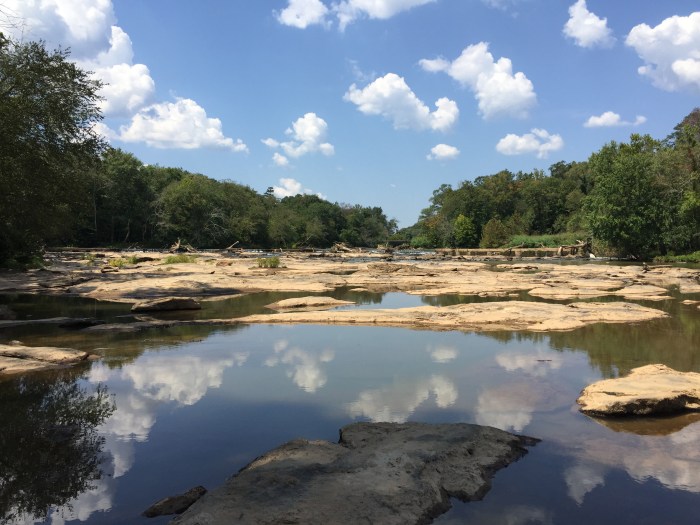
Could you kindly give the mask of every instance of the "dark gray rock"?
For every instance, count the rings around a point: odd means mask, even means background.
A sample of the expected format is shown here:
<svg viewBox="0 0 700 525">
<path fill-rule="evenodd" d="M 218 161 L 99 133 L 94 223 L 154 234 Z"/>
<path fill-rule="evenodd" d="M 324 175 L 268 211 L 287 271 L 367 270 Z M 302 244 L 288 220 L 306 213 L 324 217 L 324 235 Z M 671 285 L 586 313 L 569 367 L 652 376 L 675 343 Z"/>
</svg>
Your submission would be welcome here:
<svg viewBox="0 0 700 525">
<path fill-rule="evenodd" d="M 187 509 L 208 491 L 202 486 L 197 486 L 184 493 L 174 496 L 167 497 L 154 504 L 143 512 L 143 516 L 150 518 L 153 517 L 183 513 Z"/>
<path fill-rule="evenodd" d="M 134 312 L 172 311 L 177 310 L 197 310 L 201 309 L 200 303 L 194 299 L 188 298 L 164 297 L 166 298 L 161 298 L 142 301 L 134 304 L 130 311 Z"/>
<path fill-rule="evenodd" d="M 404 525 L 427 523 L 450 508 L 450 497 L 468 501 L 481 499 L 490 489 L 490 480 L 496 471 L 523 456 L 538 440 L 512 434 L 493 428 L 467 424 L 373 423 L 356 423 L 342 428 L 338 445 L 323 441 L 293 440 L 256 459 L 219 488 L 211 491 L 180 516 L 170 522 L 174 525 L 209 525 L 225 523 L 277 524 L 281 523 L 324 524 L 375 523 Z"/>
</svg>

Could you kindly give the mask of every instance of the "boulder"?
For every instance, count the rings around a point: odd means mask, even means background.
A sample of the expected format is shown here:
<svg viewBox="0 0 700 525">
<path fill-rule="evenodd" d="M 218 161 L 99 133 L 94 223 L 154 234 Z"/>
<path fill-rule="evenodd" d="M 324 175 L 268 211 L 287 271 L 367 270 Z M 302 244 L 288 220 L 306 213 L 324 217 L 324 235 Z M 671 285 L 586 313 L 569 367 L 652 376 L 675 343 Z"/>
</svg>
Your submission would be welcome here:
<svg viewBox="0 0 700 525">
<path fill-rule="evenodd" d="M 482 499 L 490 487 L 490 480 L 496 471 L 523 456 L 538 440 L 511 434 L 494 428 L 468 424 L 374 423 L 354 423 L 341 429 L 339 442 L 296 440 L 287 443 L 256 459 L 219 488 L 209 492 L 180 516 L 172 520 L 170 524 L 187 525 L 211 523 L 268 524 L 295 523 L 332 525 L 355 523 L 410 524 L 427 523 L 450 508 L 450 497 L 466 501 Z"/>
<path fill-rule="evenodd" d="M 200 303 L 194 299 L 190 298 L 166 297 L 164 298 L 160 298 L 141 301 L 134 304 L 130 311 L 134 312 L 172 311 L 177 310 L 197 310 L 201 309 Z"/>
<path fill-rule="evenodd" d="M 175 514 L 181 514 L 208 491 L 202 486 L 197 486 L 184 493 L 174 496 L 167 497 L 157 502 L 143 512 L 143 516 L 148 518 Z"/>
<path fill-rule="evenodd" d="M 621 416 L 666 414 L 700 410 L 700 373 L 690 372 L 679 372 L 661 364 L 653 364 L 633 369 L 629 375 L 621 378 L 602 380 L 590 385 L 583 390 L 577 401 L 584 413 L 597 416 Z"/>
</svg>

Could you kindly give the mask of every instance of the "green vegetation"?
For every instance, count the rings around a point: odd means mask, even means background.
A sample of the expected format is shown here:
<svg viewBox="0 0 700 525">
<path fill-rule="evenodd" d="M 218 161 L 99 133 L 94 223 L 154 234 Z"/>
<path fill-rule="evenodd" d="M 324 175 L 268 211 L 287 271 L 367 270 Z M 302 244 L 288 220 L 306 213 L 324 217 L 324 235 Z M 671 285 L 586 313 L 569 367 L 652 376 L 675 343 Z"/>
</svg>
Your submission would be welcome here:
<svg viewBox="0 0 700 525">
<path fill-rule="evenodd" d="M 81 197 L 89 193 L 90 173 L 94 172 L 104 145 L 92 126 L 100 120 L 98 89 L 100 85 L 68 59 L 68 51 L 47 51 L 40 42 L 18 43 L 5 38 L 0 32 L 0 151 L 0 262 L 26 264 L 39 253 L 46 242 L 64 242 L 79 225 L 88 203 Z"/>
<path fill-rule="evenodd" d="M 455 188 L 445 183 L 435 190 L 416 224 L 397 232 L 396 220 L 388 219 L 381 208 L 331 203 L 311 194 L 277 198 L 272 187 L 263 194 L 230 180 L 220 181 L 178 168 L 145 165 L 132 154 L 107 147 L 93 129 L 101 117 L 97 104 L 100 85 L 68 59 L 68 51 L 47 51 L 42 43 L 17 43 L 0 36 L 0 266 L 25 267 L 35 261 L 46 245 L 71 243 L 77 246 L 114 246 L 167 247 L 176 239 L 199 248 L 224 248 L 236 243 L 246 247 L 277 248 L 328 247 L 335 243 L 372 247 L 392 239 L 406 240 L 414 247 L 497 247 L 530 243 L 557 244 L 555 235 L 564 235 L 564 244 L 593 235 L 596 245 L 617 256 L 643 258 L 671 253 L 691 253 L 700 249 L 700 109 L 693 110 L 664 141 L 633 134 L 628 143 L 609 142 L 583 162 L 557 162 L 545 171 L 511 173 L 507 170 L 461 183 Z"/>
<path fill-rule="evenodd" d="M 138 258 L 134 256 L 123 258 L 115 258 L 109 259 L 108 264 L 110 266 L 118 268 L 122 268 L 128 265 L 133 265 L 138 262 Z"/>
<path fill-rule="evenodd" d="M 173 264 L 194 263 L 197 261 L 197 256 L 193 255 L 181 254 L 175 255 L 170 255 L 166 257 L 163 261 L 164 266 L 165 265 Z"/>
<path fill-rule="evenodd" d="M 544 247 L 555 248 L 564 245 L 571 245 L 575 244 L 580 240 L 585 240 L 588 234 L 584 231 L 578 232 L 567 232 L 559 234 L 535 235 L 512 235 L 506 244 L 507 247 L 512 247 L 535 248 Z"/>
<path fill-rule="evenodd" d="M 428 208 L 423 210 L 417 224 L 397 233 L 418 247 L 487 247 L 573 244 L 577 240 L 592 236 L 596 246 L 607 254 L 642 259 L 671 252 L 688 253 L 700 249 L 700 109 L 694 109 L 665 140 L 656 140 L 649 136 L 631 135 L 629 143 L 611 142 L 592 154 L 586 162 L 554 163 L 547 174 L 538 169 L 530 173 L 505 171 L 463 182 L 456 188 L 444 184 L 434 191 Z"/>
<path fill-rule="evenodd" d="M 280 259 L 276 255 L 272 257 L 265 257 L 257 259 L 257 266 L 260 268 L 278 268 L 280 265 Z"/>
<path fill-rule="evenodd" d="M 690 254 L 680 255 L 672 255 L 658 256 L 654 258 L 654 262 L 677 262 L 696 263 L 700 263 L 700 251 L 696 251 Z"/>
</svg>

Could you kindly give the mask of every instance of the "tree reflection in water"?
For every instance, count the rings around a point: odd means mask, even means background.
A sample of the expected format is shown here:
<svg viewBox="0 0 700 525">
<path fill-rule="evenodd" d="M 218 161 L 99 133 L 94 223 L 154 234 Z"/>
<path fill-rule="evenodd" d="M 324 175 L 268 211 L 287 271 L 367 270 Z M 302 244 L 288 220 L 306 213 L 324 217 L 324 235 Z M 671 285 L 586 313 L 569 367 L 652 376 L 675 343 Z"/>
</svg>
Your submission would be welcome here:
<svg viewBox="0 0 700 525">
<path fill-rule="evenodd" d="M 63 370 L 57 373 L 36 374 L 0 382 L 0 516 L 0 520 L 12 521 L 23 518 L 45 519 L 52 508 L 61 506 L 93 487 L 93 482 L 101 478 L 100 466 L 104 439 L 97 432 L 97 427 L 114 412 L 115 406 L 105 387 L 100 385 L 92 392 L 79 385 L 80 373 L 73 370 Z"/>
</svg>

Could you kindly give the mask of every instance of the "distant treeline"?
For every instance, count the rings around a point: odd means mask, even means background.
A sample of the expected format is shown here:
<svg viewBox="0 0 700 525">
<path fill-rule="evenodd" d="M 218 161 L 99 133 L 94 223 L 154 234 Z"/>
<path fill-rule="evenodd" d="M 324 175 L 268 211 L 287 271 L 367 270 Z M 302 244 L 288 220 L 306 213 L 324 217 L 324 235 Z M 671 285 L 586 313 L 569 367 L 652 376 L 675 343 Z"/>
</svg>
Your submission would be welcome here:
<svg viewBox="0 0 700 525">
<path fill-rule="evenodd" d="M 276 199 L 271 188 L 261 195 L 249 187 L 230 181 L 220 181 L 180 169 L 145 165 L 130 153 L 110 148 L 105 151 L 98 167 L 90 175 L 91 182 L 89 194 L 90 206 L 84 209 L 81 220 L 70 241 L 84 246 L 114 245 L 167 246 L 177 239 L 200 248 L 222 248 L 238 242 L 240 246 L 269 248 L 310 246 L 327 247 L 336 242 L 342 242 L 355 246 L 374 246 L 385 241 L 396 229 L 396 222 L 387 218 L 381 208 L 331 203 L 313 195 L 297 195 Z"/>
<path fill-rule="evenodd" d="M 700 249 L 700 110 L 696 108 L 663 140 L 655 140 L 649 136 L 631 135 L 629 143 L 610 142 L 591 155 L 587 162 L 559 162 L 550 166 L 548 175 L 539 169 L 529 173 L 504 171 L 461 183 L 456 189 L 444 184 L 434 191 L 428 208 L 424 209 L 417 224 L 398 233 L 409 238 L 414 246 L 447 247 L 500 247 L 516 234 L 538 235 L 572 232 L 593 236 L 599 248 L 616 255 L 642 257 L 658 254 L 692 252 Z"/>
</svg>

